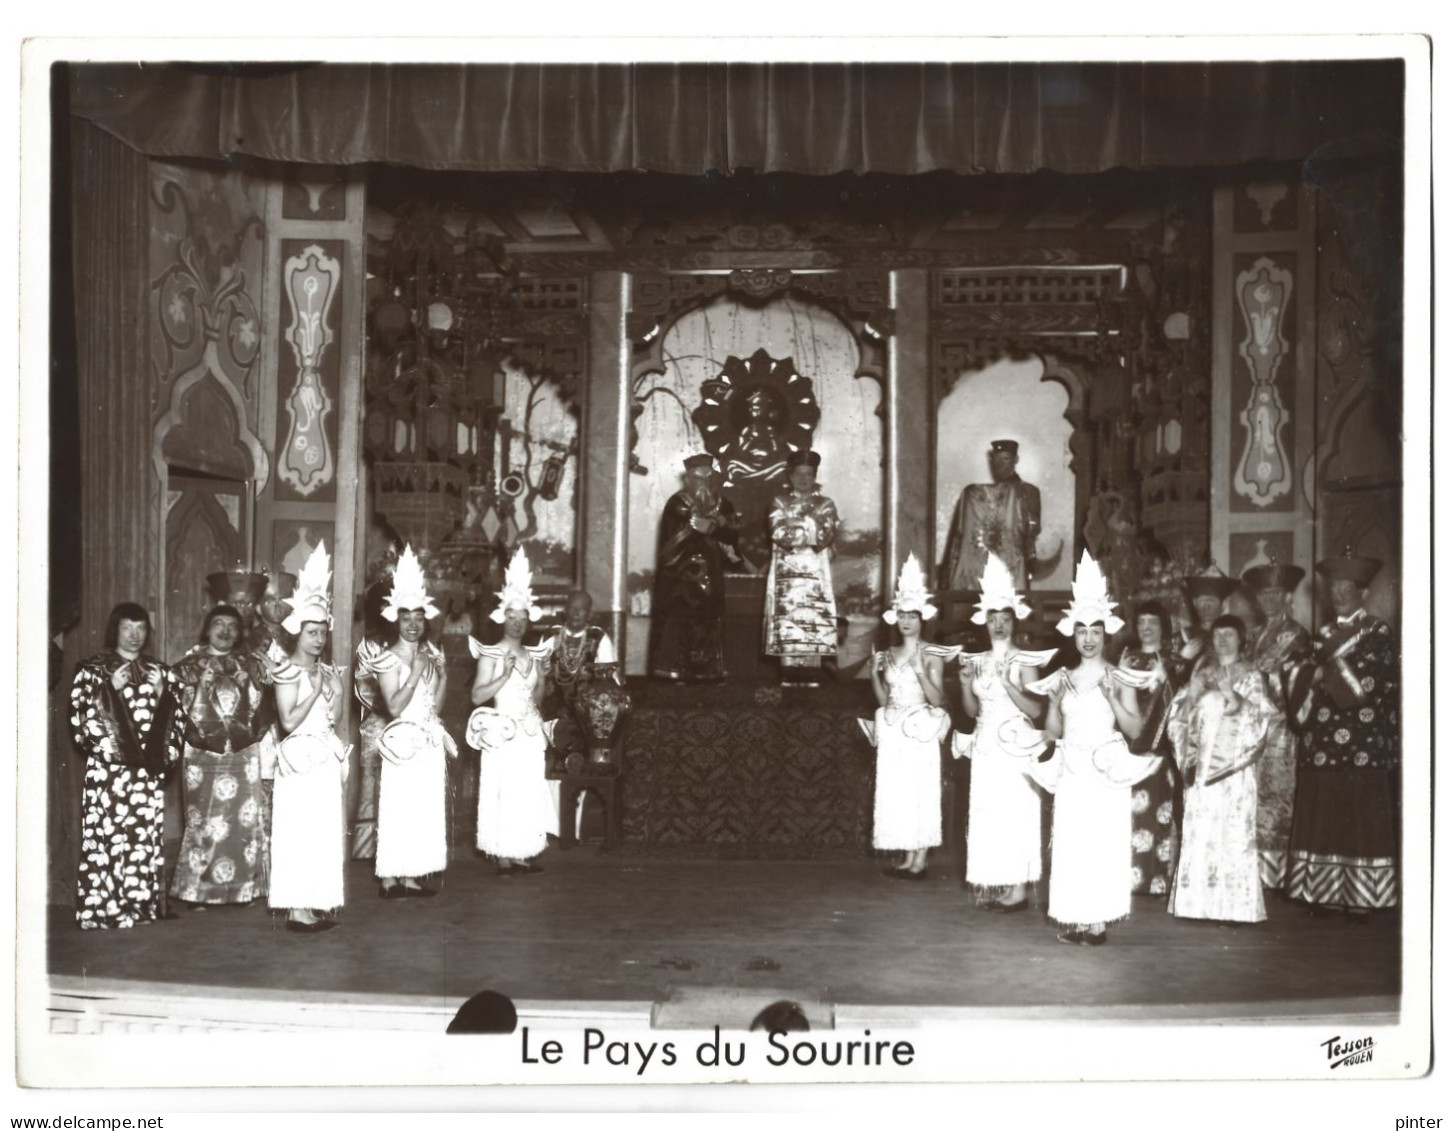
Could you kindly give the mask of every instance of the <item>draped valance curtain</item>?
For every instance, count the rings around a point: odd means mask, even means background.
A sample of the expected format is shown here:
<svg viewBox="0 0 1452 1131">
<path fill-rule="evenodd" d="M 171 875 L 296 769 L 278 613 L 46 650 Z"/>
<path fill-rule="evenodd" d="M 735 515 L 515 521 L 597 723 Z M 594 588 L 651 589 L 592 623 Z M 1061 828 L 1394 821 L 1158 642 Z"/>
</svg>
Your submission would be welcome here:
<svg viewBox="0 0 1452 1131">
<path fill-rule="evenodd" d="M 1394 60 L 1198 64 L 1088 63 L 437 65 L 72 65 L 71 111 L 147 155 L 174 158 L 254 158 L 335 165 L 380 162 L 424 168 L 503 172 L 548 169 L 579 172 L 646 171 L 685 174 L 745 169 L 795 173 L 1060 172 L 1298 160 L 1329 151 L 1345 155 L 1400 146 L 1404 65 Z"/>
</svg>

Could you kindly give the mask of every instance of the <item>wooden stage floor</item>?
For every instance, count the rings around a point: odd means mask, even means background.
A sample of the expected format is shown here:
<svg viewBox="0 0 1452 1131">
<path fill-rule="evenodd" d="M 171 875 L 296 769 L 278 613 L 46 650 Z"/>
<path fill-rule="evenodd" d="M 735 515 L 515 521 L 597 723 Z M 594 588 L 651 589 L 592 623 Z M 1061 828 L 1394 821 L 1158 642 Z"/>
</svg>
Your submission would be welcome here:
<svg viewBox="0 0 1452 1131">
<path fill-rule="evenodd" d="M 288 934 L 262 905 L 180 912 L 181 918 L 130 930 L 80 932 L 69 909 L 51 908 L 48 955 L 52 975 L 249 990 L 405 995 L 461 1000 L 487 987 L 519 1000 L 560 1003 L 658 1002 L 691 991 L 788 992 L 838 1007 L 898 1007 L 910 1010 L 1025 1009 L 1059 1015 L 1272 1019 L 1282 1017 L 1396 1012 L 1400 985 L 1400 915 L 1385 911 L 1363 926 L 1317 918 L 1271 894 L 1266 924 L 1235 929 L 1173 919 L 1160 900 L 1137 896 L 1131 919 L 1111 928 L 1109 945 L 1093 949 L 1060 945 L 1041 907 L 1004 917 L 977 910 L 949 860 L 935 861 L 925 883 L 902 883 L 882 877 L 878 861 L 679 860 L 551 849 L 542 856 L 543 875 L 497 878 L 490 862 L 473 856 L 453 861 L 436 899 L 381 901 L 367 863 L 349 863 L 348 900 L 340 928 L 320 936 Z"/>
</svg>

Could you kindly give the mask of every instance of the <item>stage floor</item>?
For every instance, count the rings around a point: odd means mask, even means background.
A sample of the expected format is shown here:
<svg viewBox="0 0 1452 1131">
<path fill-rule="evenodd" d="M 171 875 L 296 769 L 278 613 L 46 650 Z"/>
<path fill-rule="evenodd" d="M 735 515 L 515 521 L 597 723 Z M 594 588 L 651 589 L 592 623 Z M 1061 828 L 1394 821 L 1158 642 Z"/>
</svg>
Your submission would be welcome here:
<svg viewBox="0 0 1452 1131">
<path fill-rule="evenodd" d="M 964 1008 L 1023 1009 L 1055 1016 L 1120 1016 L 1253 1019 L 1396 1012 L 1401 979 L 1399 912 L 1381 912 L 1365 926 L 1317 918 L 1271 894 L 1266 924 L 1234 929 L 1172 918 L 1160 900 L 1137 896 L 1130 920 L 1111 927 L 1109 945 L 1093 949 L 1061 945 L 1041 906 L 1007 917 L 978 910 L 947 859 L 933 865 L 928 882 L 906 883 L 886 879 L 876 861 L 681 860 L 605 855 L 588 846 L 568 853 L 553 847 L 540 858 L 544 874 L 501 879 L 482 857 L 454 860 L 434 900 L 379 900 L 368 863 L 349 863 L 349 900 L 338 929 L 318 936 L 288 934 L 262 905 L 179 912 L 181 918 L 130 930 L 81 932 L 68 908 L 51 908 L 48 948 L 52 975 L 249 990 L 402 995 L 462 1000 L 483 988 L 497 989 L 518 1001 L 565 1003 L 660 1002 L 697 991 L 784 992 L 833 1005 L 951 1011 Z"/>
</svg>

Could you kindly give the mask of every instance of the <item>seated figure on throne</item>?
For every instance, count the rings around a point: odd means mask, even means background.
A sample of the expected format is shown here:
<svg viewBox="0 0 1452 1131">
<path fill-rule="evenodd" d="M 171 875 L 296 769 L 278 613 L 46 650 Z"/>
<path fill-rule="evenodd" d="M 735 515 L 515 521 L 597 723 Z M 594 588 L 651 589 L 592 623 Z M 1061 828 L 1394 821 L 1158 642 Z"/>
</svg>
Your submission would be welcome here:
<svg viewBox="0 0 1452 1131">
<path fill-rule="evenodd" d="M 650 660 L 652 675 L 673 680 L 718 681 L 724 679 L 723 620 L 725 609 L 725 575 L 727 564 L 737 560 L 735 550 L 740 524 L 734 507 L 720 493 L 721 481 L 710 456 L 701 453 L 685 460 L 684 485 L 667 503 L 662 517 L 651 611 Z"/>
<path fill-rule="evenodd" d="M 991 442 L 989 456 L 991 483 L 968 485 L 963 491 L 956 506 L 947 541 L 941 579 L 942 588 L 949 590 L 976 590 L 990 554 L 996 555 L 1008 568 L 1018 591 L 1027 590 L 1041 523 L 1040 490 L 1017 475 L 1018 442 L 1001 438 Z"/>
</svg>

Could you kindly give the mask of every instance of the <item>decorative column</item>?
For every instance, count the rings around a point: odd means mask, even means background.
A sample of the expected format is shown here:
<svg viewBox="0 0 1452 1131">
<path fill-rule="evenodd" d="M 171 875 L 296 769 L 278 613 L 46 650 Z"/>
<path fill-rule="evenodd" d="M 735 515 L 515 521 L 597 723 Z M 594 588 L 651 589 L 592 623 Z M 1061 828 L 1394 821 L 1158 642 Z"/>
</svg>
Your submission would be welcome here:
<svg viewBox="0 0 1452 1131">
<path fill-rule="evenodd" d="M 894 333 L 889 343 L 885 402 L 887 423 L 884 453 L 886 511 L 883 584 L 886 596 L 891 596 L 898 570 L 909 552 L 916 554 L 924 569 L 931 574 L 934 567 L 934 481 L 936 464 L 933 419 L 935 407 L 929 337 L 929 272 L 923 269 L 893 271 L 890 278 L 890 303 L 893 310 Z"/>
<path fill-rule="evenodd" d="M 334 615 L 331 654 L 334 663 L 350 667 L 355 633 L 354 615 L 366 519 L 360 506 L 360 436 L 364 338 L 364 182 L 360 170 L 347 175 L 322 168 L 270 185 L 266 220 L 268 281 L 264 302 L 261 435 L 273 452 L 273 474 L 259 498 L 254 562 L 259 566 L 296 573 L 312 547 L 322 540 L 332 558 Z"/>
<path fill-rule="evenodd" d="M 1213 229 L 1210 545 L 1215 562 L 1232 578 L 1271 559 L 1305 568 L 1308 576 L 1296 598 L 1296 618 L 1308 624 L 1311 566 L 1315 555 L 1315 474 L 1310 460 L 1315 442 L 1314 318 L 1317 245 L 1315 195 L 1287 174 L 1285 178 L 1225 184 L 1215 190 Z"/>
<path fill-rule="evenodd" d="M 590 280 L 588 369 L 582 392 L 582 463 L 580 481 L 578 557 L 582 585 L 593 596 L 597 610 L 610 613 L 610 633 L 622 662 L 626 652 L 626 550 L 631 411 L 631 347 L 625 324 L 631 301 L 631 276 L 620 271 L 593 272 Z"/>
</svg>

